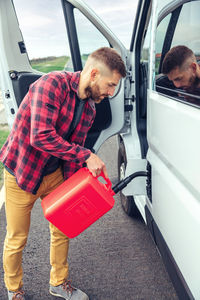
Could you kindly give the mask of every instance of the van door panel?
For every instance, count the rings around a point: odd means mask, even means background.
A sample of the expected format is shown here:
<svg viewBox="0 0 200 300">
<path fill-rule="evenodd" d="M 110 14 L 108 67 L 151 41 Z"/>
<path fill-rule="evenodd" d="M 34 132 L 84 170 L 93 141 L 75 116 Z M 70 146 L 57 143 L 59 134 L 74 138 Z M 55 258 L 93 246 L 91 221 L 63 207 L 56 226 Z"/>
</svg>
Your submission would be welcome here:
<svg viewBox="0 0 200 300">
<path fill-rule="evenodd" d="M 152 204 L 149 200 L 147 204 L 152 216 L 167 244 L 190 291 L 195 299 L 200 299 L 199 279 L 200 261 L 200 241 L 199 237 L 200 227 L 200 178 L 199 174 L 200 158 L 199 152 L 200 146 L 199 132 L 200 124 L 200 106 L 198 106 L 183 100 L 177 92 L 176 97 L 161 90 L 157 92 L 155 90 L 155 76 L 162 75 L 154 72 L 162 68 L 157 69 L 160 57 L 159 46 L 159 33 L 156 37 L 156 26 L 151 38 L 156 40 L 156 45 L 151 44 L 150 78 L 150 82 L 148 94 L 147 115 L 147 137 L 149 146 L 147 156 L 152 168 Z M 200 1 L 193 1 L 184 3 L 180 1 L 182 6 L 174 26 L 172 33 L 170 48 L 180 43 L 190 47 L 197 54 L 195 46 L 200 41 L 199 36 L 200 23 L 198 15 L 196 12 L 198 6 L 200 9 Z M 194 29 L 192 35 L 180 34 L 178 29 L 182 28 L 184 32 L 192 32 L 192 28 Z M 189 43 L 189 39 L 194 36 L 196 40 Z M 163 45 L 162 51 L 166 51 Z"/>
<path fill-rule="evenodd" d="M 123 60 L 126 61 L 127 52 L 124 46 L 102 21 L 99 17 L 82 2 L 73 0 L 62 0 L 68 34 L 68 38 L 70 42 L 70 46 L 74 69 L 76 70 L 81 68 L 80 62 L 82 53 L 81 48 L 84 43 L 91 43 L 88 38 L 88 31 L 85 26 L 85 32 L 83 24 L 87 24 L 92 30 L 95 26 L 96 34 L 98 37 L 98 44 L 102 39 L 102 45 L 95 45 L 95 49 L 105 46 L 104 40 L 107 42 L 106 45 L 112 47 L 121 55 Z M 100 105 L 96 105 L 97 113 L 94 123 L 88 134 L 86 142 L 86 146 L 97 151 L 103 142 L 112 135 L 117 133 L 124 127 L 124 79 L 122 79 L 119 85 L 116 89 L 116 92 L 112 98 L 105 99 Z M 82 26 L 80 26 L 79 18 L 81 21 Z"/>
</svg>

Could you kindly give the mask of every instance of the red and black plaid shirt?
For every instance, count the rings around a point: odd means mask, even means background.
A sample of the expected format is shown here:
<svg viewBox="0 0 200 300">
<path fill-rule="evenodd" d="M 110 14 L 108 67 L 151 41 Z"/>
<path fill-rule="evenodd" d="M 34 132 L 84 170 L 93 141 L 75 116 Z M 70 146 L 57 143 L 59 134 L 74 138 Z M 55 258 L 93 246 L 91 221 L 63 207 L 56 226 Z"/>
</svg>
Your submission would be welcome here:
<svg viewBox="0 0 200 300">
<path fill-rule="evenodd" d="M 8 167 L 15 175 L 19 187 L 28 192 L 36 194 L 42 179 L 45 166 L 50 157 L 55 156 L 63 161 L 63 171 L 64 179 L 66 179 L 79 169 L 90 155 L 91 151 L 83 147 L 86 137 L 88 131 L 92 125 L 96 113 L 94 101 L 90 99 L 86 101 L 80 121 L 68 141 L 64 139 L 71 123 L 75 107 L 75 95 L 77 94 L 80 76 L 80 72 L 73 73 L 67 72 L 52 72 L 43 76 L 30 86 L 29 91 L 23 100 L 18 110 L 12 130 L 0 152 L 0 159 L 4 165 Z"/>
</svg>

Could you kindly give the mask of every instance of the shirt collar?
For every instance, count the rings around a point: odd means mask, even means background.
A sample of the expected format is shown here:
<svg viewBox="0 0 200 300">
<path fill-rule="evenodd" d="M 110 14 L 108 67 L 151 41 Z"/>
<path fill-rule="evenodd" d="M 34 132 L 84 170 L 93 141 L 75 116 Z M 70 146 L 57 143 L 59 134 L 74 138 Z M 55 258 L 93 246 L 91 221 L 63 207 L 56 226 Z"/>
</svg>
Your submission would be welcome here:
<svg viewBox="0 0 200 300">
<path fill-rule="evenodd" d="M 81 72 L 80 71 L 72 73 L 71 81 L 70 82 L 71 89 L 78 94 L 78 90 L 80 78 L 80 74 Z"/>
</svg>

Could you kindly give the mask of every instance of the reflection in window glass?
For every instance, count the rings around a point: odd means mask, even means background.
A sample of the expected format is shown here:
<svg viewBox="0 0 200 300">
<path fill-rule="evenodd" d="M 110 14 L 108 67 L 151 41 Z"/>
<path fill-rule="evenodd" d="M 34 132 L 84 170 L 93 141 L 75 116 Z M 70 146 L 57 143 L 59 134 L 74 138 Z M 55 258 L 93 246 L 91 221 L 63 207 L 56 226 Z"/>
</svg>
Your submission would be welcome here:
<svg viewBox="0 0 200 300">
<path fill-rule="evenodd" d="M 197 58 L 198 62 L 200 62 L 200 38 L 199 34 L 200 30 L 200 21 L 199 17 L 200 5 L 200 1 L 193 1 L 182 4 L 180 12 L 177 22 L 171 23 L 170 31 L 168 32 L 169 36 L 169 42 L 172 38 L 171 48 L 178 45 L 184 45 L 190 48 L 195 54 Z M 171 14 L 164 18 L 158 26 L 157 30 L 156 39 L 156 90 L 161 93 L 171 98 L 175 98 L 179 101 L 186 102 L 189 104 L 200 107 L 200 86 L 197 84 L 195 87 L 191 85 L 191 88 L 186 90 L 186 88 L 180 86 L 179 88 L 174 85 L 173 82 L 168 79 L 168 77 L 162 74 L 158 74 L 159 66 L 160 63 L 159 58 L 162 54 L 162 51 L 168 51 L 168 49 L 163 49 L 163 46 L 166 35 L 166 33 L 170 20 Z M 197 81 L 198 83 L 198 77 L 196 77 Z M 171 29 L 176 29 L 174 31 Z M 175 28 L 172 26 L 176 26 Z"/>
<path fill-rule="evenodd" d="M 30 61 L 32 68 L 45 73 L 55 70 L 63 70 L 65 67 L 69 59 L 70 53 L 66 29 L 64 17 L 60 1 L 54 0 L 42 0 L 44 1 L 37 0 L 33 1 L 13 0 L 18 19 Z"/>
<path fill-rule="evenodd" d="M 172 42 L 172 46 L 171 47 L 178 45 L 184 45 L 190 48 L 195 54 L 200 55 L 200 19 L 199 15 L 200 7 L 200 1 L 192 1 L 194 2 L 185 3 L 182 8 L 176 28 Z"/>
</svg>

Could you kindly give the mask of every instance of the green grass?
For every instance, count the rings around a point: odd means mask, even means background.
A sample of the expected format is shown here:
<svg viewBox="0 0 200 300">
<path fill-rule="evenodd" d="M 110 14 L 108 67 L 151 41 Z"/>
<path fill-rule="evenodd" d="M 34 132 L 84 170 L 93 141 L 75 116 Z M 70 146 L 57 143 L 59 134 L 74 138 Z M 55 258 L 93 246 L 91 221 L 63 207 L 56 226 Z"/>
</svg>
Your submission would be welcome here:
<svg viewBox="0 0 200 300">
<path fill-rule="evenodd" d="M 0 130 L 0 147 L 1 149 L 6 140 L 9 134 L 9 131 L 7 130 Z M 0 161 L 0 187 L 2 186 L 3 182 L 3 168 L 4 168 L 2 163 Z"/>
<path fill-rule="evenodd" d="M 35 59 L 31 60 L 31 64 L 32 68 L 42 72 L 46 73 L 57 70 L 59 71 L 64 69 L 69 59 L 69 57 L 67 56 L 63 56 L 59 57 L 50 57 Z"/>
<path fill-rule="evenodd" d="M 53 71 L 60 71 L 64 70 L 73 71 L 72 63 L 69 56 L 62 56 L 58 57 L 54 56 L 48 56 L 50 57 L 46 57 L 33 59 L 30 61 L 31 63 L 32 68 L 36 70 L 41 72 L 46 73 Z M 83 54 L 81 57 L 83 65 L 84 66 L 87 59 L 88 58 L 88 54 Z M 69 65 L 68 63 L 69 61 Z"/>
</svg>

